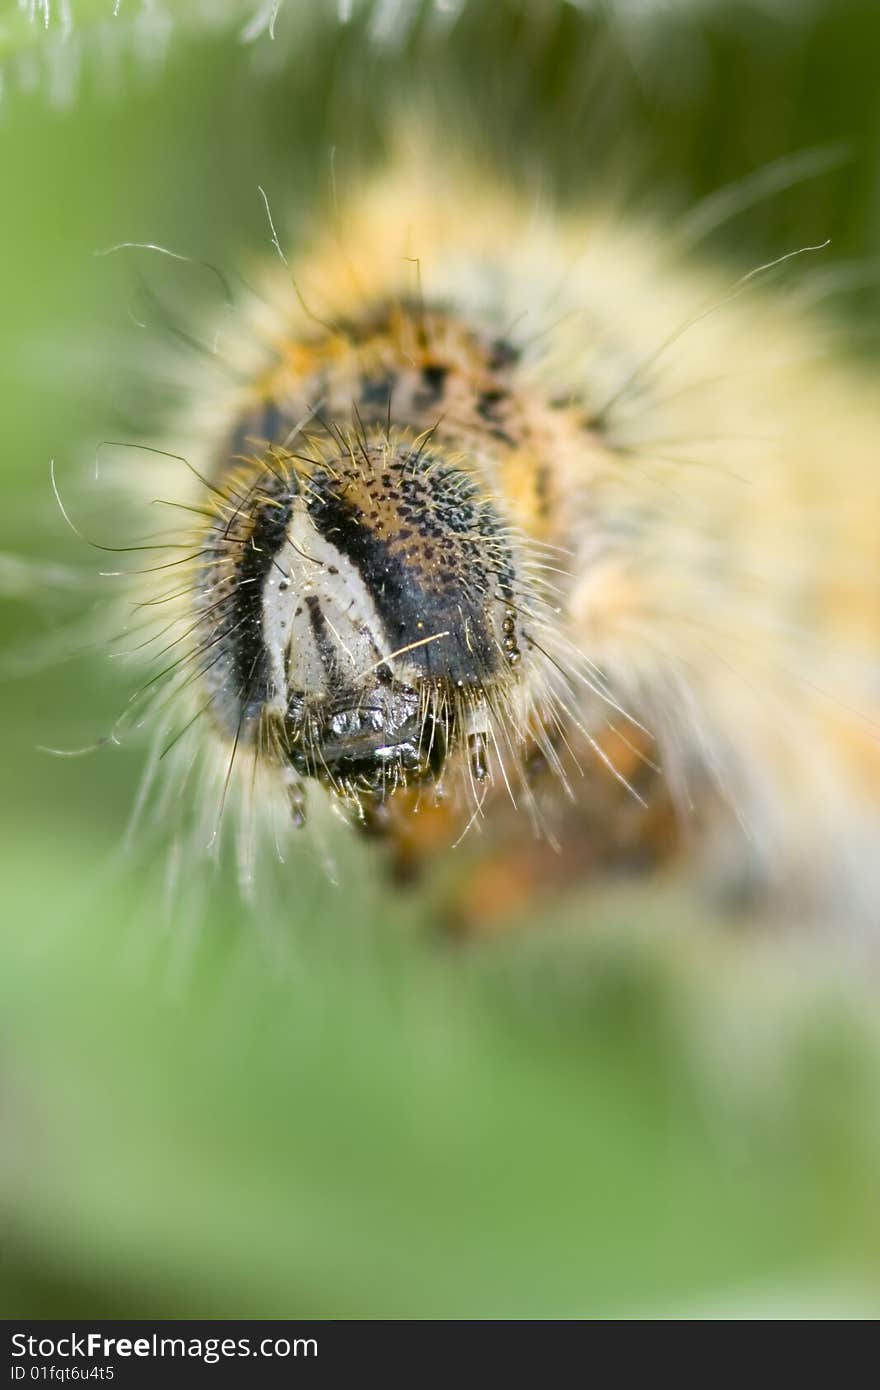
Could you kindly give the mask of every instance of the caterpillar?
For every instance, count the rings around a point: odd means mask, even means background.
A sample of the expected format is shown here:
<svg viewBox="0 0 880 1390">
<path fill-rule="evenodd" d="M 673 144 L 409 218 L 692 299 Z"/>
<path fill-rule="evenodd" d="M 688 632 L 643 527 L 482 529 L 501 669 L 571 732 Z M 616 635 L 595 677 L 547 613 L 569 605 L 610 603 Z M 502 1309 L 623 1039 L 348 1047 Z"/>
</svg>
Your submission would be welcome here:
<svg viewBox="0 0 880 1390">
<path fill-rule="evenodd" d="M 388 170 L 345 195 L 290 264 L 269 214 L 274 260 L 219 318 L 208 364 L 186 378 L 187 412 L 140 473 L 183 516 L 137 605 L 148 626 L 135 657 L 152 663 L 130 710 L 152 705 L 155 743 L 143 795 L 165 824 L 176 807 L 187 856 L 218 847 L 234 821 L 242 882 L 253 884 L 264 848 L 291 873 L 288 845 L 315 823 L 369 836 L 401 879 L 456 851 L 467 866 L 457 904 L 464 921 L 503 917 L 550 888 L 612 874 L 684 865 L 722 901 L 784 919 L 872 927 L 880 915 L 876 858 L 880 746 L 876 538 L 880 501 L 874 405 L 868 383 L 831 365 L 809 315 L 767 282 L 814 246 L 733 281 L 692 262 L 649 223 L 588 209 L 561 213 L 424 146 L 395 156 Z"/>
</svg>

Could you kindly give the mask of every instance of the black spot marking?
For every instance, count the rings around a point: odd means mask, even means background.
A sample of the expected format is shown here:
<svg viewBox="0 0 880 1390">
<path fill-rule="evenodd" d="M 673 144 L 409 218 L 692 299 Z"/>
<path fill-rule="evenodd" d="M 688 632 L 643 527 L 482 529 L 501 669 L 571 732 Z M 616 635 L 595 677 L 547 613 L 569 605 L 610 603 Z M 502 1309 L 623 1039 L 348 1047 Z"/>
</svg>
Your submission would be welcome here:
<svg viewBox="0 0 880 1390">
<path fill-rule="evenodd" d="M 383 407 L 387 409 L 388 403 L 394 388 L 395 380 L 394 375 L 386 374 L 378 377 L 368 377 L 362 383 L 360 391 L 360 404 L 365 407 Z"/>
<path fill-rule="evenodd" d="M 421 370 L 422 387 L 417 393 L 415 402 L 418 407 L 426 409 L 439 405 L 443 398 L 449 370 L 447 366 L 435 363 L 428 363 Z"/>
<path fill-rule="evenodd" d="M 476 411 L 479 417 L 490 429 L 491 435 L 512 447 L 515 445 L 515 441 L 508 431 L 504 429 L 501 423 L 502 415 L 502 407 L 509 398 L 509 392 L 497 387 L 479 392 L 476 403 Z"/>
<path fill-rule="evenodd" d="M 491 343 L 488 363 L 490 370 L 497 371 L 516 365 L 521 357 L 520 350 L 503 338 L 497 338 Z"/>
</svg>

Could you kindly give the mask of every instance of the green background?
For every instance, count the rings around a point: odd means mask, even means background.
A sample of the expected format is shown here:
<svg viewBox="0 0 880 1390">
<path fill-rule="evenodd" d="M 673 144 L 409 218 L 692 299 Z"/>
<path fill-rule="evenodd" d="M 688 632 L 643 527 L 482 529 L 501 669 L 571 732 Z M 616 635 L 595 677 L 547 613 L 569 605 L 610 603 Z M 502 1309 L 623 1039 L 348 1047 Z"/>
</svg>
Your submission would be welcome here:
<svg viewBox="0 0 880 1390">
<path fill-rule="evenodd" d="M 120 240 L 157 241 L 230 268 L 268 250 L 259 183 L 291 241 L 328 193 L 331 148 L 339 179 L 382 157 L 392 117 L 435 121 L 509 176 L 564 202 L 607 194 L 675 225 L 702 196 L 784 158 L 817 172 L 742 210 L 693 253 L 728 260 L 734 273 L 829 235 L 841 269 L 832 298 L 815 285 L 843 356 L 875 352 L 880 196 L 879 7 L 871 1 L 663 6 L 471 2 L 446 29 L 415 5 L 384 34 L 367 4 L 341 29 L 330 5 L 286 3 L 275 36 L 241 44 L 242 6 L 219 6 L 208 29 L 194 6 L 178 3 L 164 53 L 148 56 L 138 5 L 80 4 L 72 35 L 30 26 L 14 9 L 1 26 L 0 551 L 36 560 L 33 569 L 3 560 L 0 851 L 0 1306 L 6 1316 L 847 1316 L 876 1312 L 880 1282 L 880 1066 L 873 1006 L 878 970 L 852 943 L 812 944 L 719 923 L 683 884 L 595 886 L 550 905 L 504 939 L 461 943 L 440 931 L 433 889 L 392 892 L 365 846 L 342 843 L 340 889 L 305 851 L 254 921 L 221 875 L 202 921 L 164 899 L 158 853 L 127 857 L 120 844 L 145 754 L 137 739 L 83 758 L 50 758 L 38 746 L 79 747 L 107 732 L 129 693 L 126 675 L 88 644 L 100 560 L 64 526 L 49 489 L 49 458 L 91 529 L 114 541 L 112 508 L 88 464 L 101 438 L 144 435 L 175 388 L 137 370 L 138 352 L 153 365 L 156 336 L 131 322 L 140 270 L 187 320 L 207 290 L 192 272 L 92 254 Z"/>
</svg>

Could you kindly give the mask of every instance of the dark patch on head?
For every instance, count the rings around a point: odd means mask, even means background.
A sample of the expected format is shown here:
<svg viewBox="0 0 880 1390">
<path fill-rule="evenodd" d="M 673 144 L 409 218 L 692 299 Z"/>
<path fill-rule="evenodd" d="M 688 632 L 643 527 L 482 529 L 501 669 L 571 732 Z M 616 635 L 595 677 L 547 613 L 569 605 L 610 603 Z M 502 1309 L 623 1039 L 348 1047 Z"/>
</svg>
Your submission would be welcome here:
<svg viewBox="0 0 880 1390">
<path fill-rule="evenodd" d="M 263 586 L 285 542 L 292 509 L 292 500 L 289 495 L 283 501 L 262 501 L 253 514 L 253 524 L 250 536 L 242 545 L 234 607 L 235 631 L 235 666 L 243 701 L 248 703 L 254 700 L 265 701 L 268 681 L 268 659 L 263 634 Z"/>
<path fill-rule="evenodd" d="M 402 498 L 396 514 L 418 538 L 408 547 L 401 546 L 399 529 L 389 535 L 380 533 L 332 475 L 313 475 L 309 510 L 316 528 L 356 567 L 380 615 L 387 636 L 394 649 L 420 642 L 406 657 L 427 677 L 476 686 L 498 672 L 500 655 L 491 625 L 490 605 L 498 586 L 512 580 L 511 564 L 498 537 L 498 519 L 456 471 L 424 458 L 414 466 L 412 457 L 402 457 L 397 475 Z M 384 474 L 373 480 L 373 486 L 381 487 Z M 425 641 L 442 632 L 448 635 Z"/>
<path fill-rule="evenodd" d="M 236 719 L 255 716 L 268 695 L 269 665 L 263 634 L 263 588 L 285 543 L 292 507 L 293 489 L 282 478 L 261 474 L 252 484 L 231 521 L 217 522 L 205 551 L 206 559 L 219 566 L 217 583 L 222 582 L 226 596 L 216 609 L 207 640 L 218 646 L 218 663 L 228 671 L 234 688 Z M 226 565 L 230 570 L 223 576 Z"/>
</svg>

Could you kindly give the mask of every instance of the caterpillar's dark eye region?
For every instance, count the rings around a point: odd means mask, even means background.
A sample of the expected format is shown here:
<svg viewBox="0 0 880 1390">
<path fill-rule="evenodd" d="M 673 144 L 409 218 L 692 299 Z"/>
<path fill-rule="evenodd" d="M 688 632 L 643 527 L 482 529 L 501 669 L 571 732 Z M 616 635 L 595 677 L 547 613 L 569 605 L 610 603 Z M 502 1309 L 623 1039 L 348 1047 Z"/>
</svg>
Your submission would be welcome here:
<svg viewBox="0 0 880 1390">
<path fill-rule="evenodd" d="M 484 737 L 496 692 L 518 680 L 520 644 L 516 559 L 506 522 L 461 463 L 419 441 L 382 435 L 374 440 L 358 435 L 347 452 L 314 450 L 314 458 L 272 449 L 262 464 L 233 483 L 228 504 L 212 527 L 207 548 L 213 579 L 202 595 L 205 644 L 215 648 L 210 680 L 215 714 L 231 737 L 270 748 L 302 778 L 316 778 L 347 796 L 382 796 L 404 783 L 440 779 L 448 753 L 465 743 L 471 750 L 474 776 L 485 776 Z"/>
</svg>

